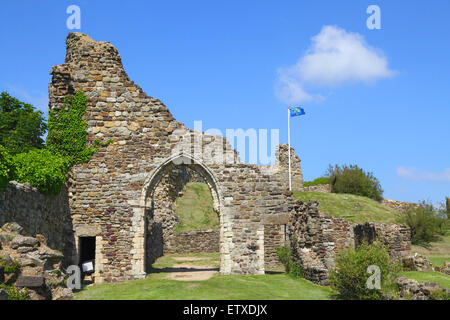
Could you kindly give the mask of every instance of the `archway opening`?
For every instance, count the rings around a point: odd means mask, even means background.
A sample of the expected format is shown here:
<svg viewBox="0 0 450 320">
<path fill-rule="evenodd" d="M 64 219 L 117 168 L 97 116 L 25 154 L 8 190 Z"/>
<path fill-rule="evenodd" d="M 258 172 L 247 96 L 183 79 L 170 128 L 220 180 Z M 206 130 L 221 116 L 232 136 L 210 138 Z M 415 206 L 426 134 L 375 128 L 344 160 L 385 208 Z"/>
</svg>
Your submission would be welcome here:
<svg viewBox="0 0 450 320">
<path fill-rule="evenodd" d="M 162 272 L 183 272 L 208 271 L 214 270 L 217 272 L 220 265 L 221 232 L 220 228 L 221 222 L 219 193 L 214 178 L 204 167 L 197 163 L 185 164 L 177 164 L 170 162 L 160 168 L 150 181 L 145 201 L 145 273 Z M 164 260 L 165 256 L 170 258 Z"/>
</svg>

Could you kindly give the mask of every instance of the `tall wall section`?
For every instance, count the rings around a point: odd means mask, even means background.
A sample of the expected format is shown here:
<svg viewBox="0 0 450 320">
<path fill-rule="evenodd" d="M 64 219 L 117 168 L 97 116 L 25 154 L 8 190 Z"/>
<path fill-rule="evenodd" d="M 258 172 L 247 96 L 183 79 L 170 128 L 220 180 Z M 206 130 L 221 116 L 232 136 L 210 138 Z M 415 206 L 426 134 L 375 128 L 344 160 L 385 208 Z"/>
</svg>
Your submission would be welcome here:
<svg viewBox="0 0 450 320">
<path fill-rule="evenodd" d="M 180 154 L 193 161 L 186 166 L 203 170 L 215 195 L 215 203 L 219 213 L 220 231 L 221 273 L 264 273 L 264 221 L 269 217 L 287 215 L 292 207 L 292 199 L 286 191 L 286 180 L 278 177 L 273 166 L 263 167 L 241 163 L 237 154 L 223 137 L 208 135 L 188 129 L 174 118 L 162 102 L 145 94 L 142 89 L 130 80 L 124 70 L 117 49 L 108 42 L 96 42 L 84 34 L 70 33 L 67 38 L 65 63 L 54 67 L 51 72 L 52 80 L 49 86 L 49 108 L 64 108 L 64 97 L 80 89 L 88 98 L 85 118 L 88 122 L 88 141 L 113 139 L 113 143 L 99 149 L 88 163 L 76 166 L 72 169 L 69 190 L 69 204 L 75 235 L 96 237 L 96 278 L 100 281 L 114 281 L 138 278 L 145 276 L 146 228 L 145 220 L 151 204 L 160 201 L 153 191 L 161 180 L 160 173 L 174 168 L 171 164 Z M 78 253 L 76 248 L 72 253 L 75 262 Z"/>
</svg>

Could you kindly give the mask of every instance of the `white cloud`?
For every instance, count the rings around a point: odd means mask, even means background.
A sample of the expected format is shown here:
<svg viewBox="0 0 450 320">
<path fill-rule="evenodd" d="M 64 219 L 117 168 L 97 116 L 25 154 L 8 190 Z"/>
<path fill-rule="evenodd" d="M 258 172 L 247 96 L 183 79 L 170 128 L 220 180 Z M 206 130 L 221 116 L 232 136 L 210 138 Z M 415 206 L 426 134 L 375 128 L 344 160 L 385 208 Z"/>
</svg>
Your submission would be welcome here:
<svg viewBox="0 0 450 320">
<path fill-rule="evenodd" d="M 277 96 L 280 100 L 290 104 L 292 103 L 314 101 L 319 101 L 323 99 L 323 97 L 319 95 L 309 94 L 302 86 L 302 82 L 293 75 L 289 75 L 289 70 L 284 70 L 280 69 L 278 72 L 278 81 L 276 91 Z"/>
<path fill-rule="evenodd" d="M 436 173 L 428 171 L 424 171 L 416 168 L 407 168 L 402 166 L 396 167 L 396 173 L 399 177 L 410 180 L 423 181 L 450 181 L 450 168 L 445 168 L 441 173 Z"/>
<path fill-rule="evenodd" d="M 396 72 L 389 69 L 387 60 L 381 51 L 368 45 L 360 34 L 348 32 L 336 26 L 324 26 L 319 34 L 313 37 L 309 48 L 296 64 L 287 68 L 279 68 L 278 73 L 278 82 L 276 88 L 277 95 L 282 101 L 290 103 L 311 101 L 318 96 L 309 93 L 305 90 L 305 86 L 309 85 L 329 87 L 334 87 L 349 83 L 368 83 L 393 76 Z"/>
</svg>

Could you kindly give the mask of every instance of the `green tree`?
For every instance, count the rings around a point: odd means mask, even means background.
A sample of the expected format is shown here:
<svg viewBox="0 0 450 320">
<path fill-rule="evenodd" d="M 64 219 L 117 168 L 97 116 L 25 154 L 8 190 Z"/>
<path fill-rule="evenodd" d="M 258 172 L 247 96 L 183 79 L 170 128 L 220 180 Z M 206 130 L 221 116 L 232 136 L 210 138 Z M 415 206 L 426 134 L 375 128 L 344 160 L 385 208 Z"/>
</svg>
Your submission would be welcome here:
<svg viewBox="0 0 450 320">
<path fill-rule="evenodd" d="M 447 228 L 447 221 L 445 209 L 439 209 L 434 207 L 433 204 L 425 201 L 421 201 L 418 206 L 409 206 L 403 213 L 400 219 L 400 223 L 407 225 L 411 231 L 411 239 L 413 244 L 421 245 L 426 247 L 430 246 L 430 242 L 438 240 L 440 235 L 445 235 Z"/>
<path fill-rule="evenodd" d="M 41 149 L 44 148 L 44 141 L 41 136 L 46 132 L 47 128 L 43 114 L 41 111 L 36 111 L 32 105 L 22 102 L 5 92 L 0 93 L 0 144 L 4 146 L 12 155 L 25 152 L 35 148 Z"/>
<path fill-rule="evenodd" d="M 4 188 L 8 183 L 10 181 L 14 179 L 14 171 L 15 173 L 12 156 L 9 153 L 1 144 L 0 146 L 0 190 Z"/>
<path fill-rule="evenodd" d="M 377 178 L 371 173 L 367 173 L 356 165 L 343 165 L 342 167 L 337 165 L 334 166 L 330 165 L 326 175 L 330 178 L 331 190 L 335 193 L 348 193 L 367 197 L 378 201 L 382 200 L 383 191 Z"/>
</svg>

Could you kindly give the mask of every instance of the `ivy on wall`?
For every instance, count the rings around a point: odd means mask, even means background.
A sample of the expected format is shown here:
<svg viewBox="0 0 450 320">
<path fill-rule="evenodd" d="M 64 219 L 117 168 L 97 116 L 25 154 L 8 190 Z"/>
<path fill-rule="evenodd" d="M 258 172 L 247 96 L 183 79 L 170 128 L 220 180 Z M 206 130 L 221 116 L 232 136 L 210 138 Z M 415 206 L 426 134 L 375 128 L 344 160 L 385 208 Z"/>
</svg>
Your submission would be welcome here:
<svg viewBox="0 0 450 320">
<path fill-rule="evenodd" d="M 66 97 L 63 108 L 50 110 L 48 122 L 49 132 L 47 138 L 47 150 L 55 154 L 59 154 L 67 158 L 71 165 L 88 162 L 96 150 L 95 148 L 87 146 L 86 140 L 88 124 L 82 117 L 86 111 L 86 106 L 87 98 L 81 91 L 77 91 L 72 97 Z"/>
</svg>

